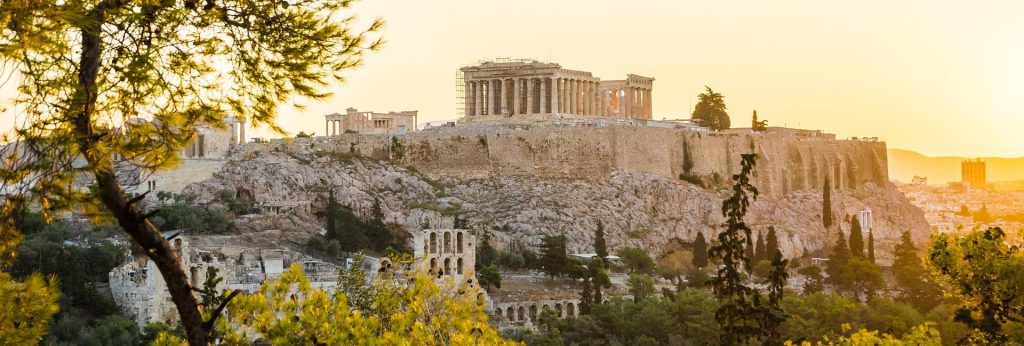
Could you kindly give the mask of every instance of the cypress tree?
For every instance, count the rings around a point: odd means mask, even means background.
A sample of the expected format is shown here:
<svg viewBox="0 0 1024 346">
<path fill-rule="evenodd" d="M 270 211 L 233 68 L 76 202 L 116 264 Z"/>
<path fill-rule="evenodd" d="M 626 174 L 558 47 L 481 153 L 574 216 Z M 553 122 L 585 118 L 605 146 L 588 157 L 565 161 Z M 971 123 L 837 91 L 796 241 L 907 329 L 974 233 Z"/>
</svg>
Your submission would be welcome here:
<svg viewBox="0 0 1024 346">
<path fill-rule="evenodd" d="M 844 269 L 850 258 L 850 255 L 846 240 L 841 230 L 839 230 L 838 238 L 833 248 L 832 254 L 829 260 L 826 271 L 828 275 L 827 282 L 837 287 L 841 287 L 845 286 L 845 281 L 842 274 Z"/>
<path fill-rule="evenodd" d="M 830 181 L 826 176 L 824 183 L 823 190 L 823 197 L 822 216 L 823 226 L 827 228 L 831 227 L 833 223 L 833 216 L 831 202 L 831 192 Z"/>
<path fill-rule="evenodd" d="M 693 258 L 692 262 L 696 268 L 705 268 L 708 264 L 708 259 L 707 244 L 702 232 L 698 232 L 693 247 Z"/>
<path fill-rule="evenodd" d="M 339 206 L 333 194 L 333 190 L 330 190 L 326 214 L 325 218 L 326 238 L 330 240 L 334 240 L 339 239 L 337 224 L 337 220 L 339 217 Z"/>
<path fill-rule="evenodd" d="M 548 235 L 542 238 L 540 263 L 543 271 L 553 279 L 556 276 L 560 276 L 567 272 L 569 261 L 566 248 L 566 237 L 563 235 L 556 236 Z"/>
<path fill-rule="evenodd" d="M 711 281 L 712 289 L 720 305 L 715 312 L 715 318 L 720 327 L 720 344 L 729 345 L 740 345 L 751 344 L 762 337 L 764 331 L 759 324 L 759 318 L 764 310 L 760 292 L 753 288 L 745 285 L 741 268 L 750 271 L 750 258 L 746 256 L 750 247 L 751 230 L 744 220 L 752 198 L 756 199 L 758 193 L 756 188 L 749 183 L 757 158 L 757 154 L 741 154 L 741 171 L 733 176 L 732 196 L 725 200 L 722 205 L 722 214 L 727 218 L 726 227 L 718 234 L 718 243 L 709 249 L 709 256 L 720 259 L 722 264 Z"/>
<path fill-rule="evenodd" d="M 776 251 L 781 252 L 779 245 L 779 240 L 778 242 L 777 234 L 773 226 L 769 226 L 769 230 L 767 235 L 766 246 L 767 254 L 772 257 Z M 769 259 L 767 256 L 765 259 Z"/>
<path fill-rule="evenodd" d="M 758 262 L 762 260 L 766 260 L 768 258 L 766 250 L 765 238 L 760 231 L 757 236 L 757 239 L 753 257 L 752 258 L 752 262 L 756 264 Z"/>
<path fill-rule="evenodd" d="M 393 245 L 393 240 L 384 222 L 384 216 L 379 199 L 375 199 L 371 209 L 371 218 L 366 228 L 367 236 L 372 244 L 372 247 L 376 250 L 381 251 L 385 249 L 389 246 Z"/>
<path fill-rule="evenodd" d="M 875 264 L 875 256 L 874 245 L 873 230 L 869 229 L 868 242 L 867 249 L 868 259 L 871 263 Z"/>
<path fill-rule="evenodd" d="M 597 229 L 595 233 L 594 247 L 596 255 L 602 259 L 606 259 L 609 255 L 607 249 L 604 230 L 603 222 L 599 220 L 597 223 Z"/>
<path fill-rule="evenodd" d="M 864 243 L 863 236 L 858 217 L 854 216 L 850 222 L 851 231 L 849 239 L 849 249 L 852 257 L 865 258 Z"/>
</svg>

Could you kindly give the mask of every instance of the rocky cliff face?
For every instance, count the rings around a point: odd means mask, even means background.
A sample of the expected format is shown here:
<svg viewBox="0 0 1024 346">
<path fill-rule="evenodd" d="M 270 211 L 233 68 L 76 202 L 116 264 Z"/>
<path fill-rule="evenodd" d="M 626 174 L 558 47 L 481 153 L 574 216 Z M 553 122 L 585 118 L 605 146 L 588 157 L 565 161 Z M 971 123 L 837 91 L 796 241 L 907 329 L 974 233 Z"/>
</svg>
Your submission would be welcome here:
<svg viewBox="0 0 1024 346">
<path fill-rule="evenodd" d="M 612 170 L 607 179 L 575 179 L 557 176 L 518 175 L 512 174 L 473 177 L 443 176 L 433 180 L 415 170 L 379 161 L 326 153 L 308 144 L 286 150 L 241 152 L 209 180 L 191 186 L 186 190 L 200 195 L 200 200 L 216 203 L 217 191 L 227 190 L 262 201 L 311 201 L 312 212 L 288 217 L 253 217 L 239 223 L 239 230 L 250 232 L 273 226 L 285 233 L 310 234 L 318 223 L 314 215 L 325 206 L 328 191 L 332 190 L 339 201 L 367 216 L 374 199 L 381 202 L 388 222 L 400 224 L 412 232 L 425 224 L 432 227 L 451 227 L 451 215 L 462 214 L 475 228 L 491 230 L 499 247 L 536 244 L 545 234 L 563 234 L 568 236 L 570 251 L 590 253 L 594 228 L 599 220 L 605 224 L 609 246 L 613 249 L 629 246 L 641 246 L 657 256 L 672 241 L 690 242 L 700 231 L 709 239 L 714 239 L 724 220 L 720 208 L 728 182 L 706 189 L 661 174 Z M 754 203 L 747 220 L 755 231 L 767 231 L 768 226 L 775 226 L 786 256 L 798 256 L 805 250 L 815 251 L 830 246 L 837 234 L 836 230 L 825 230 L 821 224 L 821 192 L 812 188 L 764 195 Z M 866 182 L 832 193 L 833 208 L 840 217 L 869 208 L 874 210 L 874 229 L 879 263 L 889 263 L 891 251 L 902 231 L 911 231 L 919 243 L 927 238 L 928 228 L 922 213 L 888 183 Z M 770 154 L 758 164 L 784 168 L 785 163 L 773 162 Z M 301 235 L 281 239 L 301 242 Z"/>
</svg>

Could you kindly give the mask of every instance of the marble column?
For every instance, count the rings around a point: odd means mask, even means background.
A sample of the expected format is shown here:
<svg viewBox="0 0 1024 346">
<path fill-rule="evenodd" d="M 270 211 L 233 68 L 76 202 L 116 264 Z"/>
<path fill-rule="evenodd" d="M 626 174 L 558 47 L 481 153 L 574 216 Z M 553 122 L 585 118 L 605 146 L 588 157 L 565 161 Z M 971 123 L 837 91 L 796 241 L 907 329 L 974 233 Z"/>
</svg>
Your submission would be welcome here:
<svg viewBox="0 0 1024 346">
<path fill-rule="evenodd" d="M 521 103 L 520 99 L 521 95 L 520 88 L 521 84 L 521 80 L 517 78 L 513 78 L 512 81 L 513 89 L 512 87 L 513 94 L 512 107 L 511 114 L 520 114 Z"/>
<path fill-rule="evenodd" d="M 533 110 L 533 95 L 534 87 L 532 78 L 527 78 L 526 81 L 526 89 L 525 87 L 527 105 L 524 114 L 532 114 Z"/>
<path fill-rule="evenodd" d="M 578 109 L 578 88 L 577 81 L 573 79 L 574 80 L 569 80 L 570 94 L 570 113 L 576 116 Z"/>
<path fill-rule="evenodd" d="M 592 83 L 591 81 L 585 81 L 585 87 L 586 85 L 584 96 L 585 96 L 584 103 L 584 115 L 591 115 L 592 113 Z"/>
<path fill-rule="evenodd" d="M 650 89 L 645 89 L 644 92 L 644 98 L 645 114 L 649 120 L 653 118 L 652 100 L 651 98 L 652 90 Z"/>
<path fill-rule="evenodd" d="M 556 114 L 560 113 L 559 96 L 558 80 L 555 76 L 550 78 L 551 88 L 551 104 L 552 108 L 551 113 Z"/>
<path fill-rule="evenodd" d="M 502 79 L 497 81 L 500 86 L 499 90 L 500 94 L 499 98 L 500 102 L 499 106 L 497 107 L 499 111 L 498 114 L 505 115 L 508 111 L 507 85 L 506 80 Z"/>
<path fill-rule="evenodd" d="M 546 82 L 545 78 L 538 79 L 540 101 L 539 104 L 539 113 L 551 113 L 548 105 L 549 95 L 549 88 Z"/>
<path fill-rule="evenodd" d="M 484 97 L 485 87 L 483 81 L 475 82 L 476 88 L 475 86 L 476 94 L 474 100 L 474 107 L 476 115 L 480 116 L 485 114 L 486 109 L 484 101 Z"/>
<path fill-rule="evenodd" d="M 569 114 L 569 100 L 570 92 L 568 88 L 568 83 L 566 78 L 559 78 L 560 87 L 561 87 L 560 93 L 561 99 L 561 109 L 562 113 Z"/>
<path fill-rule="evenodd" d="M 463 116 L 471 116 L 471 90 L 472 90 L 471 86 L 471 82 L 465 83 L 464 88 L 464 94 L 463 103 L 464 101 L 463 110 Z"/>
</svg>

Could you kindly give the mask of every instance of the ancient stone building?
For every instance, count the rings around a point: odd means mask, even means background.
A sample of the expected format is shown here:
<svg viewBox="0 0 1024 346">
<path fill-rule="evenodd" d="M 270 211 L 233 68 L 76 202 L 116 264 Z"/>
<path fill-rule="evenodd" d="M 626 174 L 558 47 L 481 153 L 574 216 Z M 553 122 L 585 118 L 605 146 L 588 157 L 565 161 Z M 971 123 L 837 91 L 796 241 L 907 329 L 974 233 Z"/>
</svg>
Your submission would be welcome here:
<svg viewBox="0 0 1024 346">
<path fill-rule="evenodd" d="M 629 74 L 626 79 L 602 81 L 589 72 L 566 69 L 557 64 L 526 60 L 509 60 L 484 62 L 476 66 L 462 68 L 464 92 L 464 121 L 488 121 L 508 119 L 538 120 L 547 119 L 573 118 L 651 119 L 653 78 Z"/>
<path fill-rule="evenodd" d="M 196 125 L 196 132 L 189 145 L 182 149 L 178 155 L 181 162 L 175 167 L 154 172 L 142 169 L 115 156 L 116 161 L 121 161 L 118 170 L 119 177 L 127 192 L 139 194 L 149 191 L 179 192 L 190 184 L 208 179 L 226 163 L 231 150 L 246 143 L 245 120 L 235 117 L 226 117 L 225 122 L 226 128 L 219 128 L 203 124 Z M 145 119 L 137 118 L 129 121 L 128 128 L 149 122 Z M 146 197 L 155 198 L 156 193 L 152 193 Z"/>
<path fill-rule="evenodd" d="M 420 265 L 429 272 L 441 276 L 453 276 L 457 282 L 473 278 L 475 261 L 476 241 L 475 237 L 469 230 L 457 229 L 426 229 L 414 236 L 414 256 L 417 260 L 421 260 Z"/>
<path fill-rule="evenodd" d="M 339 267 L 289 250 L 264 249 L 218 244 L 230 242 L 225 236 L 212 236 L 200 238 L 189 238 L 175 231 L 164 233 L 175 250 L 193 287 L 202 288 L 208 278 L 209 268 L 215 268 L 223 281 L 217 286 L 218 290 L 227 289 L 253 293 L 265 280 L 276 279 L 293 264 L 300 265 L 315 288 L 333 290 L 337 283 Z M 162 276 L 154 263 L 145 256 L 137 256 L 127 263 L 113 269 L 109 275 L 110 289 L 115 303 L 121 311 L 142 327 L 149 323 L 160 321 L 174 325 L 180 318 Z"/>
<path fill-rule="evenodd" d="M 351 107 L 346 109 L 346 114 L 332 113 L 325 116 L 325 136 L 334 136 L 343 134 L 347 132 L 351 133 L 374 134 L 400 134 L 417 129 L 417 123 L 418 111 L 390 112 L 386 113 L 364 112 L 360 112 L 356 109 Z"/>
</svg>

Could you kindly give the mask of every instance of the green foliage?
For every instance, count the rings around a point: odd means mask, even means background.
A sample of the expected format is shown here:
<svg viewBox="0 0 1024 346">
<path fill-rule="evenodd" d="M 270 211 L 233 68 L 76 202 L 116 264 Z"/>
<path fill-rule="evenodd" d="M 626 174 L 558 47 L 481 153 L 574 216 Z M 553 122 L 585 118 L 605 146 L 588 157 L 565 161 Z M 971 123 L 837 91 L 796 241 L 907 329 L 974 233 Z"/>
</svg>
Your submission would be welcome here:
<svg viewBox="0 0 1024 346">
<path fill-rule="evenodd" d="M 678 178 L 691 184 L 698 186 L 702 188 L 706 188 L 707 186 L 703 179 L 697 175 L 685 173 L 680 173 Z"/>
<path fill-rule="evenodd" d="M 193 344 L 206 344 L 206 335 L 194 297 L 189 294 L 185 271 L 173 265 L 173 252 L 146 215 L 126 194 L 116 174 L 114 158 L 123 158 L 144 171 L 157 171 L 177 165 L 180 151 L 193 142 L 199 124 L 224 129 L 228 115 L 284 134 L 275 121 L 280 104 L 322 99 L 330 95 L 322 90 L 333 82 L 343 80 L 343 72 L 360 65 L 364 53 L 377 49 L 382 41 L 369 39 L 367 34 L 378 31 L 384 24 L 378 19 L 361 31 L 343 12 L 352 2 L 315 0 L 285 3 L 269 0 L 241 1 L 146 1 L 104 0 L 100 1 L 1 1 L 0 11 L 0 61 L 17 69 L 17 108 L 30 110 L 0 142 L 11 144 L 16 157 L 4 157 L 0 172 L 5 195 L 0 221 L 12 218 L 12 214 L 29 206 L 40 206 L 46 215 L 73 210 L 97 220 L 113 217 L 158 262 Z M 0 226 L 0 253 L 6 255 L 17 241 L 16 231 L 6 222 Z M 76 189 L 78 178 L 91 189 Z"/>
<path fill-rule="evenodd" d="M 941 278 L 947 282 L 961 299 L 962 304 L 955 314 L 956 320 L 970 327 L 970 333 L 965 341 L 972 344 L 986 345 L 1007 344 L 1011 339 L 1011 329 L 1020 327 L 1020 321 L 1024 320 L 1024 302 L 1021 298 L 1020 293 L 1024 287 L 1024 256 L 1018 246 L 1009 246 L 1006 241 L 1005 234 L 1001 228 L 995 227 L 983 230 L 975 230 L 962 235 L 939 234 L 934 236 L 932 244 L 928 252 L 930 262 L 941 274 Z"/>
<path fill-rule="evenodd" d="M 875 258 L 875 247 L 874 243 L 873 230 L 869 230 L 867 245 L 867 252 L 868 260 L 872 263 L 876 263 Z"/>
<path fill-rule="evenodd" d="M 33 274 L 20 281 L 16 281 L 6 272 L 0 271 L 0 312 L 0 340 L 12 344 L 36 344 L 49 328 L 52 316 L 58 312 L 58 300 L 60 295 L 56 278 L 52 276 L 45 278 L 39 274 Z"/>
<path fill-rule="evenodd" d="M 332 190 L 328 197 L 328 203 L 325 214 L 326 238 L 324 242 L 317 241 L 311 248 L 316 249 L 315 245 L 320 245 L 320 252 L 336 258 L 338 252 L 357 252 L 365 250 L 372 250 L 378 253 L 384 253 L 389 249 L 401 252 L 407 253 L 406 242 L 385 224 L 383 212 L 379 200 L 375 199 L 369 220 L 360 219 L 348 206 L 342 206 L 334 197 Z M 340 249 L 335 250 L 335 242 Z"/>
<path fill-rule="evenodd" d="M 764 316 L 760 318 L 759 322 L 762 328 L 762 333 L 764 337 L 764 343 L 768 345 L 782 345 L 781 325 L 787 320 L 788 316 L 781 308 L 781 302 L 784 297 L 784 291 L 788 277 L 787 267 L 788 261 L 783 258 L 781 251 L 775 250 L 772 256 L 771 265 L 771 270 L 767 277 L 768 289 L 768 302 L 766 306 L 762 307 L 762 313 Z"/>
<path fill-rule="evenodd" d="M 711 278 L 705 270 L 701 269 L 693 269 L 686 274 L 687 286 L 691 288 L 704 288 L 710 282 Z"/>
<path fill-rule="evenodd" d="M 827 276 L 826 283 L 832 285 L 837 288 L 841 289 L 846 287 L 847 283 L 843 274 L 845 267 L 850 260 L 850 255 L 844 235 L 840 229 L 838 232 L 838 237 L 833 247 L 831 256 L 830 256 L 826 270 Z"/>
<path fill-rule="evenodd" d="M 315 133 L 307 133 L 304 131 L 299 131 L 295 136 L 295 138 L 311 138 L 315 136 Z"/>
<path fill-rule="evenodd" d="M 655 264 L 652 258 L 642 249 L 634 247 L 625 247 L 618 252 L 618 255 L 627 267 L 630 273 L 654 274 L 655 270 Z"/>
<path fill-rule="evenodd" d="M 942 292 L 937 282 L 931 279 L 927 269 L 922 262 L 922 254 L 914 244 L 909 232 L 902 232 L 901 242 L 896 245 L 893 251 L 894 257 L 892 268 L 896 283 L 898 295 L 902 301 L 908 302 L 920 311 L 925 312 L 930 310 L 942 302 Z"/>
<path fill-rule="evenodd" d="M 706 87 L 706 91 L 698 96 L 699 99 L 692 113 L 692 119 L 698 121 L 701 125 L 712 129 L 718 131 L 730 128 L 730 119 L 727 113 L 723 95 L 713 91 L 710 87 Z"/>
<path fill-rule="evenodd" d="M 854 216 L 850 222 L 850 228 L 849 247 L 852 258 L 866 258 L 864 244 L 863 234 L 858 217 Z"/>
<path fill-rule="evenodd" d="M 797 270 L 797 273 L 805 277 L 805 282 L 803 288 L 803 293 L 804 295 L 822 292 L 824 288 L 824 277 L 820 268 L 816 265 L 808 265 Z"/>
<path fill-rule="evenodd" d="M 497 265 L 491 264 L 484 267 L 477 272 L 477 276 L 480 286 L 485 289 L 489 289 L 492 287 L 497 288 L 501 288 L 502 277 L 498 269 Z"/>
<path fill-rule="evenodd" d="M 546 274 L 553 278 L 556 276 L 561 276 L 568 273 L 570 261 L 567 252 L 567 241 L 565 235 L 552 236 L 554 235 L 548 235 L 543 237 L 541 247 L 540 267 Z"/>
<path fill-rule="evenodd" d="M 712 279 L 712 287 L 720 305 L 714 316 L 721 327 L 720 343 L 729 345 L 742 344 L 755 341 L 763 337 L 764 333 L 759 323 L 765 311 L 760 305 L 760 293 L 744 284 L 744 278 L 740 270 L 750 267 L 750 258 L 747 254 L 751 240 L 751 230 L 743 219 L 750 205 L 750 198 L 757 198 L 757 189 L 749 183 L 757 158 L 756 154 L 742 154 L 741 172 L 734 176 L 733 194 L 723 202 L 722 212 L 726 219 L 726 228 L 718 234 L 718 243 L 709 250 L 709 256 L 721 260 L 722 264 Z"/>
<path fill-rule="evenodd" d="M 846 283 L 847 289 L 853 296 L 855 300 L 860 301 L 864 298 L 875 296 L 881 290 L 885 288 L 885 283 L 882 277 L 880 269 L 877 265 L 864 258 L 860 258 L 854 257 L 844 267 L 842 272 L 843 280 Z"/>
<path fill-rule="evenodd" d="M 831 227 L 833 223 L 833 215 L 831 201 L 831 188 L 829 179 L 826 176 L 824 183 L 822 191 L 823 197 L 822 212 L 822 216 L 823 226 L 827 228 Z"/>
<path fill-rule="evenodd" d="M 693 256 L 690 251 L 679 249 L 659 258 L 657 267 L 658 267 L 658 274 L 667 279 L 673 280 L 677 280 L 695 267 L 693 265 Z"/>
<path fill-rule="evenodd" d="M 753 250 L 753 254 L 751 258 L 751 262 L 756 264 L 761 261 L 769 262 L 770 261 L 765 242 L 765 238 L 763 233 L 759 232 Z"/>
<path fill-rule="evenodd" d="M 597 228 L 595 232 L 594 245 L 595 252 L 597 256 L 605 260 L 609 255 L 605 238 L 604 226 L 602 221 L 598 220 L 597 223 Z"/>
<path fill-rule="evenodd" d="M 775 252 L 781 252 L 781 247 L 780 249 L 778 237 L 774 226 L 769 226 L 766 241 L 766 259 L 771 260 Z"/>
<path fill-rule="evenodd" d="M 491 236 L 489 232 L 484 232 L 476 251 L 475 268 L 479 270 L 487 266 L 499 263 L 499 253 L 491 244 Z"/>
<path fill-rule="evenodd" d="M 557 330 L 559 342 L 569 345 L 619 345 L 712 344 L 717 341 L 718 328 L 713 318 L 713 313 L 717 305 L 713 297 L 705 290 L 685 289 L 675 292 L 673 301 L 666 298 L 652 297 L 636 301 L 620 299 L 612 299 L 609 303 L 593 307 L 589 314 L 574 318 L 563 319 L 544 329 Z M 527 341 L 531 345 L 544 345 L 534 340 Z M 555 333 L 545 332 L 545 336 L 552 337 Z"/>
<path fill-rule="evenodd" d="M 764 279 L 768 278 L 768 276 L 772 269 L 772 263 L 768 260 L 758 260 L 752 267 L 751 274 L 757 278 Z"/>
<path fill-rule="evenodd" d="M 654 296 L 656 294 L 653 279 L 646 274 L 634 273 L 628 276 L 626 283 L 629 293 L 634 297 L 634 301 L 639 303 Z"/>
<path fill-rule="evenodd" d="M 695 240 L 693 246 L 693 265 L 698 268 L 705 268 L 708 264 L 708 259 L 707 246 L 705 238 L 702 232 L 698 232 Z"/>
<path fill-rule="evenodd" d="M 230 190 L 225 189 L 218 192 L 218 199 L 224 203 L 235 215 L 243 215 L 251 212 L 254 202 L 246 197 L 236 197 L 234 193 Z"/>
<path fill-rule="evenodd" d="M 758 118 L 756 110 L 754 110 L 752 116 L 752 131 L 759 132 L 765 132 L 767 127 L 767 120 L 758 121 Z"/>
<path fill-rule="evenodd" d="M 684 137 L 683 144 L 683 172 L 680 176 L 680 179 L 684 181 L 683 176 L 690 176 L 694 167 L 694 162 L 688 141 Z M 694 185 L 699 185 L 698 183 Z"/>
<path fill-rule="evenodd" d="M 402 275 L 411 279 L 408 283 L 400 283 L 384 278 L 367 283 L 364 273 L 352 274 L 346 281 L 363 281 L 359 285 L 372 287 L 368 294 L 369 302 L 357 303 L 358 299 L 350 299 L 344 287 L 334 294 L 313 288 L 298 265 L 294 264 L 278 280 L 265 282 L 256 293 L 239 295 L 228 304 L 228 312 L 217 321 L 215 329 L 223 336 L 222 342 L 229 344 L 251 344 L 257 341 L 270 344 L 326 344 L 330 345 L 355 344 L 515 344 L 504 339 L 488 324 L 484 306 L 478 304 L 476 287 L 457 286 L 449 281 L 439 286 L 428 276 L 408 271 Z M 372 310 L 363 310 L 358 304 L 370 305 Z"/>
<path fill-rule="evenodd" d="M 182 230 L 192 233 L 222 233 L 232 227 L 229 216 L 221 210 L 207 208 L 196 203 L 194 195 L 187 194 L 167 193 L 160 191 L 158 197 L 162 204 L 156 208 L 155 219 L 162 220 L 157 226 L 163 231 Z"/>
</svg>

